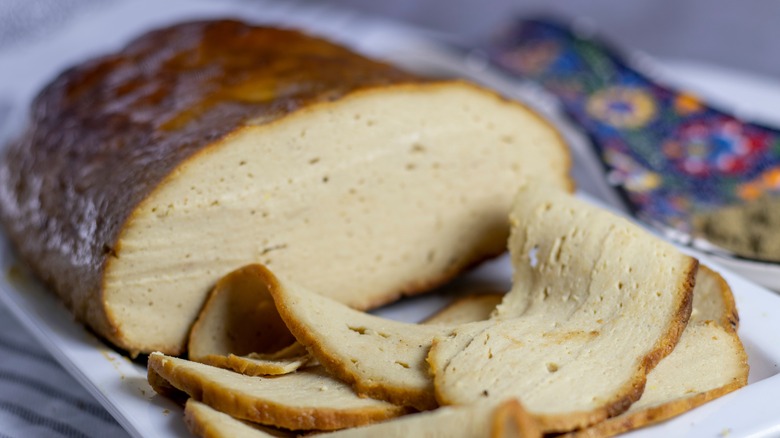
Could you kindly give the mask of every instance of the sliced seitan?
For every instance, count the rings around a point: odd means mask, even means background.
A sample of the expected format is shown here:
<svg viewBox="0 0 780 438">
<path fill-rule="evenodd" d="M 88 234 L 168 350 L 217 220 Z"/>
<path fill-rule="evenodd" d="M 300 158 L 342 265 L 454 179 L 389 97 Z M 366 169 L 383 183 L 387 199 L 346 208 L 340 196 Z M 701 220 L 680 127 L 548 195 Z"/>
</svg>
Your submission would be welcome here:
<svg viewBox="0 0 780 438">
<path fill-rule="evenodd" d="M 192 398 L 186 401 L 184 412 L 184 420 L 190 432 L 197 437 L 204 438 L 295 438 L 298 434 L 284 430 L 272 428 L 234 418 Z"/>
<path fill-rule="evenodd" d="M 539 186 L 526 185 L 520 191 L 510 218 L 513 227 L 509 245 L 515 271 L 512 289 L 497 308 L 491 321 L 466 325 L 434 340 L 428 358 L 434 378 L 437 399 L 442 404 L 468 404 L 487 400 L 517 397 L 539 421 L 545 432 L 566 431 L 587 426 L 626 410 L 642 393 L 647 373 L 674 348 L 689 319 L 697 261 L 631 223 L 563 192 Z"/>
<path fill-rule="evenodd" d="M 234 417 L 266 425 L 293 430 L 332 430 L 368 424 L 407 414 L 407 409 L 381 401 L 357 396 L 349 386 L 331 377 L 322 368 L 311 368 L 286 375 L 270 377 L 252 377 L 215 367 L 157 353 L 149 355 L 148 369 L 150 382 L 157 391 L 158 382 L 163 382 L 216 409 Z M 161 395 L 170 394 L 170 389 L 163 385 Z"/>
<path fill-rule="evenodd" d="M 257 273 L 251 265 L 234 271 L 219 280 L 209 296 L 190 332 L 188 346 L 189 359 L 218 366 L 221 358 L 225 358 L 229 355 L 244 356 L 252 353 L 257 354 L 275 353 L 295 343 L 295 339 L 289 331 L 276 310 L 273 299 L 265 288 L 263 283 L 254 279 Z M 295 356 L 304 355 L 306 351 L 299 351 Z"/>
<path fill-rule="evenodd" d="M 257 264 L 254 268 L 265 273 L 265 286 L 274 298 L 278 312 L 298 341 L 334 376 L 352 385 L 359 394 L 384 400 L 400 405 L 413 407 L 419 410 L 431 409 L 437 406 L 427 364 L 425 360 L 433 338 L 450 330 L 447 326 L 414 324 L 390 320 L 355 310 L 329 298 L 311 292 L 300 286 L 281 280 L 263 266 Z"/>
<path fill-rule="evenodd" d="M 360 56 L 340 46 L 290 30 L 256 27 L 234 21 L 208 21 L 179 24 L 143 35 L 119 52 L 72 67 L 50 83 L 35 100 L 27 133 L 5 150 L 0 164 L 0 219 L 22 259 L 97 333 L 131 354 L 158 351 L 174 355 L 184 353 L 189 329 L 214 282 L 237 267 L 260 262 L 297 283 L 356 308 L 371 308 L 443 283 L 466 268 L 503 251 L 509 230 L 506 219 L 518 181 L 529 179 L 561 189 L 571 189 L 569 154 L 561 137 L 552 126 L 526 107 L 464 81 L 423 79 Z"/>
<path fill-rule="evenodd" d="M 410 437 L 445 438 L 541 438 L 541 433 L 533 420 L 516 400 L 510 400 L 495 406 L 486 405 L 463 407 L 447 407 L 428 412 L 409 415 L 382 423 L 317 435 L 326 438 L 405 438 Z M 190 430 L 197 436 L 203 438 L 263 438 L 291 436 L 278 431 L 260 427 L 234 418 L 197 401 L 189 400 L 185 409 L 185 419 Z"/>
<path fill-rule="evenodd" d="M 583 430 L 572 433 L 571 437 L 608 437 L 630 430 L 657 423 L 676 416 L 746 385 L 749 371 L 746 352 L 737 335 L 733 325 L 738 317 L 732 293 L 724 279 L 719 275 L 705 266 L 701 266 L 698 274 L 694 291 L 693 308 L 691 319 L 674 351 L 659 363 L 648 376 L 645 390 L 641 398 L 624 413 Z"/>
</svg>

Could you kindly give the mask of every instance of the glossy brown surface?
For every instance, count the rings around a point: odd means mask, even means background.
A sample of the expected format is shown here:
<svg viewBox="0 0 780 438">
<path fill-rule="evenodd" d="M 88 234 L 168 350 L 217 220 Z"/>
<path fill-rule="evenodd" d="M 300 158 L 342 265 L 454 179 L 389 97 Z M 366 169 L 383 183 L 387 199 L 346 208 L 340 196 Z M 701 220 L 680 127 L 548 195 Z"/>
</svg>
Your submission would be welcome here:
<svg viewBox="0 0 780 438">
<path fill-rule="evenodd" d="M 32 106 L 30 125 L 25 135 L 9 147 L 0 165 L 0 203 L 4 225 L 21 256 L 49 286 L 53 288 L 76 314 L 101 335 L 115 342 L 115 328 L 108 323 L 101 299 L 101 277 L 107 258 L 118 254 L 114 244 L 123 225 L 135 207 L 183 160 L 243 125 L 266 123 L 312 103 L 336 99 L 355 90 L 388 84 L 421 81 L 388 65 L 371 61 L 333 44 L 293 31 L 255 27 L 234 21 L 184 23 L 148 33 L 131 43 L 119 53 L 94 60 L 64 72 L 42 91 Z"/>
</svg>

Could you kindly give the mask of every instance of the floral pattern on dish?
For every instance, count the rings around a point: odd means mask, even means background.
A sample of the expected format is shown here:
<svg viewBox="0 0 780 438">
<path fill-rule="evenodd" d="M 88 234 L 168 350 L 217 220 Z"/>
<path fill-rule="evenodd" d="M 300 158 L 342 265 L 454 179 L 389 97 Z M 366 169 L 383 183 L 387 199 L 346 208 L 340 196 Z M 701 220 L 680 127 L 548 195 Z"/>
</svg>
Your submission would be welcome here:
<svg viewBox="0 0 780 438">
<path fill-rule="evenodd" d="M 690 232 L 694 215 L 728 205 L 758 198 L 767 193 L 780 194 L 780 131 L 742 121 L 727 113 L 708 106 L 692 93 L 677 90 L 661 85 L 631 66 L 611 47 L 554 22 L 543 20 L 519 20 L 488 48 L 490 60 L 511 76 L 535 82 L 558 97 L 564 110 L 589 136 L 597 154 L 605 165 L 608 182 L 617 187 L 636 216 L 650 223 L 659 224 Z"/>
</svg>

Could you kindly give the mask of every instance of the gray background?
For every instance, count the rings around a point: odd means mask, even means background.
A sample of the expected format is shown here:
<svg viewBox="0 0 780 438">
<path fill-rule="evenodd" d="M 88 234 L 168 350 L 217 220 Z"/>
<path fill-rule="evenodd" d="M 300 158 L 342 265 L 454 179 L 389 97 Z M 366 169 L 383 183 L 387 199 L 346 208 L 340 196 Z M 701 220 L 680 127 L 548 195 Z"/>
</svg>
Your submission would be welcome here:
<svg viewBox="0 0 780 438">
<path fill-rule="evenodd" d="M 514 14 L 552 14 L 559 17 L 586 20 L 600 31 L 624 46 L 639 49 L 656 56 L 702 61 L 780 78 L 780 2 L 767 0 L 643 0 L 639 1 L 597 0 L 520 1 L 500 0 L 397 0 L 383 1 L 361 0 L 308 0 L 312 3 L 329 3 L 380 15 L 456 34 L 466 41 L 484 40 Z M 0 50 L 45 37 L 52 29 L 65 23 L 76 14 L 88 13 L 90 9 L 103 7 L 108 4 L 133 0 L 0 0 Z M 249 3 L 253 0 L 213 0 Z"/>
</svg>

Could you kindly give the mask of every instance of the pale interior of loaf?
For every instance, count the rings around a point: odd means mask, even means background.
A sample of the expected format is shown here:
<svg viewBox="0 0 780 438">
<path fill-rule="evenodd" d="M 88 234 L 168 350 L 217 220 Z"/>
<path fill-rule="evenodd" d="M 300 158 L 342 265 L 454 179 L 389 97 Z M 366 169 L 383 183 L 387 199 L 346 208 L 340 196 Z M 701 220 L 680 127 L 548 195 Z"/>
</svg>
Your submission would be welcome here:
<svg viewBox="0 0 780 438">
<path fill-rule="evenodd" d="M 463 83 L 385 87 L 356 93 L 335 102 L 307 107 L 272 123 L 251 125 L 238 130 L 188 160 L 175 171 L 135 211 L 121 235 L 115 256 L 105 269 L 105 305 L 120 344 L 131 350 L 181 352 L 188 330 L 214 281 L 237 267 L 261 261 L 286 278 L 360 309 L 390 301 L 403 291 L 417 291 L 452 275 L 471 263 L 502 251 L 508 234 L 506 215 L 519 182 L 528 177 L 542 184 L 568 189 L 568 157 L 556 132 L 527 109 Z"/>
</svg>

